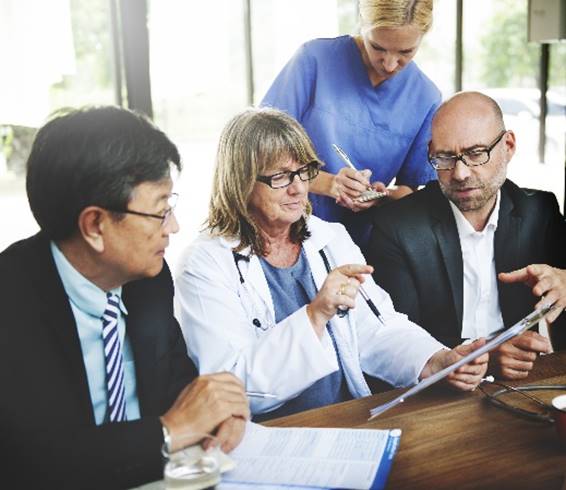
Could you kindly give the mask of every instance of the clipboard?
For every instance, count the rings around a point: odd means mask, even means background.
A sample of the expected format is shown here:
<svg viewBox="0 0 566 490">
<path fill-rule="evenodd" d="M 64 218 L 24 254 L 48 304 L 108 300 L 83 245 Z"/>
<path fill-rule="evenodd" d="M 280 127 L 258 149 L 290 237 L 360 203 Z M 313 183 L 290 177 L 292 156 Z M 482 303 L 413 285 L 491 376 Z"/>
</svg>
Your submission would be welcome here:
<svg viewBox="0 0 566 490">
<path fill-rule="evenodd" d="M 539 322 L 549 311 L 553 309 L 554 305 L 546 305 L 541 308 L 534 311 L 515 324 L 504 331 L 489 341 L 483 346 L 465 356 L 453 364 L 424 379 L 415 385 L 403 394 L 388 402 L 370 410 L 370 416 L 368 420 L 372 420 L 381 414 L 399 404 L 404 402 L 407 398 L 414 395 L 440 380 L 460 367 L 474 360 L 485 353 L 494 349 L 503 343 L 524 332 Z"/>
</svg>

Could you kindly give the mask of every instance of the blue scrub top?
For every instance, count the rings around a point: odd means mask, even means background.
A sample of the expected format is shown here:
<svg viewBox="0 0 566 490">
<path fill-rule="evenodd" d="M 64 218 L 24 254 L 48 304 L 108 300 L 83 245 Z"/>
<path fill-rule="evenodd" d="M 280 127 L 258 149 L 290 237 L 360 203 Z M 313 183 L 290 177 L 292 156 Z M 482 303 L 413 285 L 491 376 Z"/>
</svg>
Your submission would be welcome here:
<svg viewBox="0 0 566 490">
<path fill-rule="evenodd" d="M 427 161 L 427 152 L 432 118 L 441 100 L 440 92 L 413 61 L 391 78 L 373 88 L 356 43 L 350 35 L 331 39 L 315 39 L 304 44 L 279 74 L 260 105 L 274 107 L 289 113 L 301 123 L 310 137 L 321 160 L 326 164 L 324 171 L 336 174 L 344 165 L 332 148 L 332 142 L 341 147 L 359 169 L 372 169 L 371 181 L 381 181 L 387 185 L 396 179 L 396 184 L 416 187 L 436 178 L 436 174 Z M 356 243 L 364 250 L 370 235 L 370 212 L 354 213 L 336 204 L 333 198 L 311 194 L 314 214 L 324 220 L 344 223 Z"/>
</svg>

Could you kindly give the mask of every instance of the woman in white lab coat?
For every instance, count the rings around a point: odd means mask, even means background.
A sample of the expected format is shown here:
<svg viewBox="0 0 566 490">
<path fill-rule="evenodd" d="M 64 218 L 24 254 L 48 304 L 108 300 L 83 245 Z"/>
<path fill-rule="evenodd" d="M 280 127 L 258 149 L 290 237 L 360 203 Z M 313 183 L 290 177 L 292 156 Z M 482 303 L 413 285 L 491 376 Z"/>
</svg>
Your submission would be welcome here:
<svg viewBox="0 0 566 490">
<path fill-rule="evenodd" d="M 321 165 L 303 128 L 287 114 L 271 109 L 248 109 L 231 120 L 222 133 L 218 151 L 207 229 L 185 252 L 176 279 L 176 302 L 189 354 L 203 373 L 231 371 L 243 380 L 250 397 L 252 413 L 271 418 L 371 394 L 362 372 L 382 379 L 396 386 L 410 385 L 452 363 L 482 343 L 458 347 L 451 351 L 395 310 L 387 293 L 376 285 L 371 276 L 372 271 L 342 225 L 323 221 L 309 214 L 308 187 Z M 473 364 L 464 366 L 448 378 L 448 382 L 462 390 L 472 390 L 486 371 L 487 354 Z M 361 283 L 370 301 L 366 301 L 359 292 Z"/>
</svg>

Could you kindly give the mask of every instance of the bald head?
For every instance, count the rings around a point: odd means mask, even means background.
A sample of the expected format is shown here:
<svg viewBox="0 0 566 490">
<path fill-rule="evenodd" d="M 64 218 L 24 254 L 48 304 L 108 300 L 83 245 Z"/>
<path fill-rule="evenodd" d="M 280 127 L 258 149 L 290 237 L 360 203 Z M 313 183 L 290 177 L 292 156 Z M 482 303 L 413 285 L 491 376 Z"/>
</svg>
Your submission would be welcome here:
<svg viewBox="0 0 566 490">
<path fill-rule="evenodd" d="M 435 127 L 443 126 L 454 127 L 459 127 L 470 123 L 470 121 L 477 122 L 482 125 L 486 124 L 493 128 L 497 131 L 501 131 L 505 128 L 501 109 L 495 100 L 488 96 L 479 92 L 470 91 L 457 93 L 441 104 L 434 117 L 433 122 L 433 133 Z"/>
<path fill-rule="evenodd" d="M 468 148 L 482 143 L 487 144 L 499 133 L 505 129 L 502 112 L 495 100 L 479 92 L 459 92 L 441 104 L 432 121 L 432 138 L 430 146 L 431 153 L 444 152 L 448 153 L 453 152 L 459 148 Z"/>
<path fill-rule="evenodd" d="M 476 230 L 482 230 L 494 205 L 497 192 L 505 181 L 507 166 L 515 151 L 515 138 L 512 131 L 505 131 L 502 113 L 496 102 L 491 98 L 478 92 L 462 92 L 455 95 L 441 105 L 434 117 L 432 125 L 432 138 L 429 149 L 431 154 L 440 162 L 439 155 L 447 161 L 455 166 L 437 170 L 440 188 L 446 197 L 457 206 L 464 215 L 473 225 Z"/>
</svg>

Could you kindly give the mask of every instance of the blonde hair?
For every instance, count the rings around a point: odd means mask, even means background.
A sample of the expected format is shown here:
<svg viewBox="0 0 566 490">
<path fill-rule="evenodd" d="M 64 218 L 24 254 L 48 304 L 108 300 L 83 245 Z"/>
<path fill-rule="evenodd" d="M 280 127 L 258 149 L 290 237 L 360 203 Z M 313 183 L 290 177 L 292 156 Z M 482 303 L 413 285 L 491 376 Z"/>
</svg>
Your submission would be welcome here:
<svg viewBox="0 0 566 490">
<path fill-rule="evenodd" d="M 250 246 L 252 253 L 263 256 L 267 253 L 265 241 L 249 210 L 249 202 L 257 177 L 286 158 L 290 158 L 302 165 L 315 161 L 319 161 L 310 140 L 298 122 L 283 112 L 269 108 L 250 108 L 238 114 L 230 120 L 223 130 L 219 142 L 207 223 L 207 228 L 213 235 L 234 239 L 240 239 L 240 243 L 235 249 L 236 253 Z M 300 243 L 309 236 L 305 216 L 291 226 L 291 240 L 295 243 Z M 307 204 L 307 216 L 311 211 L 310 204 Z"/>
<path fill-rule="evenodd" d="M 381 27 L 386 28 L 394 28 L 410 25 L 415 27 L 424 34 L 430 29 L 432 22 L 433 0 L 359 0 L 359 8 L 360 22 L 362 30 L 377 28 Z"/>
</svg>

